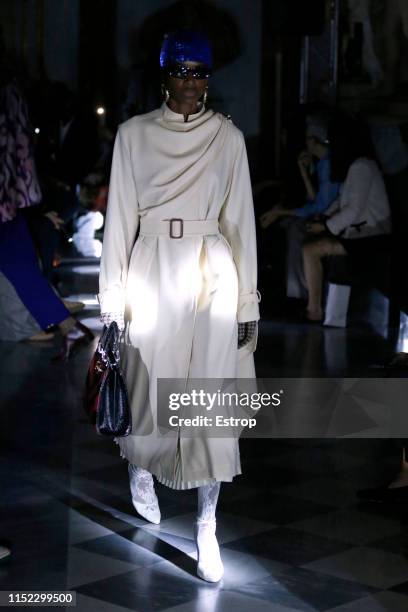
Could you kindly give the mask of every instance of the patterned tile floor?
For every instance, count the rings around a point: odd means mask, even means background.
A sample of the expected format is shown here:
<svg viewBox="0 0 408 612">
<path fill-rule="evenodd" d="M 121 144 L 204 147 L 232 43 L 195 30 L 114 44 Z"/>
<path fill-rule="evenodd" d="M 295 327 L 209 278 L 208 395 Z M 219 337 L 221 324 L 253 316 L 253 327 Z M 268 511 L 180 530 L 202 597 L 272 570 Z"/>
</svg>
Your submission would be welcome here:
<svg viewBox="0 0 408 612">
<path fill-rule="evenodd" d="M 218 533 L 226 573 L 220 585 L 206 584 L 195 576 L 195 553 L 192 532 L 196 503 L 196 491 L 176 492 L 157 485 L 163 519 L 160 526 L 149 525 L 134 512 L 128 490 L 126 463 L 120 458 L 115 443 L 95 437 L 82 412 L 81 395 L 86 369 L 94 345 L 85 348 L 66 366 L 49 364 L 49 357 L 56 352 L 58 342 L 50 346 L 2 343 L 2 367 L 0 377 L 0 537 L 12 543 L 12 557 L 0 565 L 0 590 L 74 590 L 77 594 L 77 610 L 88 612 L 165 612 L 265 612 L 325 611 L 336 612 L 408 611 L 407 507 L 358 504 L 355 494 L 358 488 L 379 482 L 396 466 L 398 450 L 394 443 L 372 440 L 241 440 L 243 475 L 222 488 L 218 516 Z M 389 343 L 367 330 L 331 330 L 267 321 L 262 326 L 258 355 L 258 372 L 263 375 L 342 375 L 365 376 L 367 359 L 384 359 L 393 349 Z M 100 330 L 94 299 L 96 266 L 77 265 L 74 278 L 69 267 L 64 270 L 73 295 L 86 297 L 89 305 L 81 318 L 94 329 Z"/>
</svg>

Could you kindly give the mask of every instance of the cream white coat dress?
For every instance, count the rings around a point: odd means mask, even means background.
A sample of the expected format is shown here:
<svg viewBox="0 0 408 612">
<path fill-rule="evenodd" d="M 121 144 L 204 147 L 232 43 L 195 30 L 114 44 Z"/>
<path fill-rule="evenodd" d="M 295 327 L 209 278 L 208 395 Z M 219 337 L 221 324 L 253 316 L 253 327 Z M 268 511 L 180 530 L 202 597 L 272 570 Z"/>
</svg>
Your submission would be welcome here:
<svg viewBox="0 0 408 612">
<path fill-rule="evenodd" d="M 228 481 L 241 472 L 238 442 L 237 438 L 224 438 L 159 436 L 157 432 L 157 378 L 201 378 L 254 377 L 253 352 L 256 346 L 256 337 L 244 348 L 237 350 L 237 322 L 259 320 L 255 223 L 250 178 L 243 133 L 221 114 L 203 107 L 185 122 L 183 114 L 175 113 L 164 102 L 161 107 L 149 113 L 133 117 L 119 126 L 114 148 L 99 283 L 99 299 L 102 312 L 117 312 L 124 309 L 126 326 L 121 347 L 121 358 L 131 403 L 133 424 L 131 436 L 116 438 L 122 457 L 154 474 L 164 485 L 179 489 L 197 487 L 215 480 Z M 188 220 L 216 220 L 219 228 L 206 235 L 186 235 L 181 238 L 142 233 L 145 221 L 151 226 L 173 218 Z M 178 235 L 179 223 L 173 227 Z"/>
</svg>

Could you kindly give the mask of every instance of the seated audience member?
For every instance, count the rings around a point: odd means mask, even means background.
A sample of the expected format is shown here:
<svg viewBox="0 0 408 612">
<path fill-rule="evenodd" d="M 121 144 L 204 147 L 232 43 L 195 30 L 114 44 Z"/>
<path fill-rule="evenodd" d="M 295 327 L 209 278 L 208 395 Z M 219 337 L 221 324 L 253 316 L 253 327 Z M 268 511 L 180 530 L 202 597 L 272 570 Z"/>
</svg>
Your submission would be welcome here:
<svg viewBox="0 0 408 612">
<path fill-rule="evenodd" d="M 0 61 L 0 125 L 2 125 L 2 140 L 0 148 L 0 340 L 16 341 L 23 340 L 43 341 L 52 339 L 54 334 L 48 328 L 58 326 L 63 338 L 60 358 L 68 358 L 79 343 L 93 338 L 92 332 L 86 327 L 71 316 L 69 311 L 55 293 L 41 273 L 34 247 L 22 210 L 37 205 L 41 199 L 41 191 L 38 184 L 31 143 L 32 128 L 29 122 L 25 102 L 17 83 L 7 71 Z"/>
<path fill-rule="evenodd" d="M 352 261 L 367 260 L 371 253 L 378 253 L 384 246 L 386 237 L 391 231 L 390 208 L 383 178 L 375 160 L 368 130 L 361 122 L 355 119 L 342 117 L 335 120 L 332 124 L 329 133 L 331 145 L 332 177 L 334 181 L 344 182 L 339 198 L 327 209 L 324 221 L 311 222 L 308 226 L 308 233 L 315 237 L 303 245 L 304 266 L 308 295 L 306 318 L 311 321 L 319 321 L 323 319 L 322 303 L 323 268 L 322 263 L 323 258 L 333 255 L 340 256 L 348 256 Z"/>
<path fill-rule="evenodd" d="M 301 176 L 303 180 L 307 195 L 306 203 L 302 207 L 290 208 L 277 205 L 260 217 L 261 227 L 266 228 L 277 220 L 284 219 L 283 225 L 287 231 L 287 257 L 286 292 L 288 298 L 295 298 L 306 299 L 307 294 L 303 268 L 302 247 L 306 234 L 306 221 L 322 214 L 338 196 L 339 190 L 339 183 L 331 181 L 329 147 L 327 136 L 328 121 L 324 115 L 313 115 L 308 118 L 306 134 L 306 149 L 299 155 L 298 164 Z M 316 172 L 316 188 L 313 182 L 313 172 Z"/>
<path fill-rule="evenodd" d="M 52 83 L 49 90 L 50 100 L 45 106 L 46 112 L 43 117 L 39 117 L 40 129 L 36 146 L 36 160 L 42 192 L 41 206 L 28 212 L 26 216 L 41 261 L 43 274 L 50 283 L 54 281 L 53 261 L 60 242 L 61 232 L 66 232 L 66 226 L 70 224 L 80 211 L 80 203 L 78 197 L 78 188 L 92 170 L 100 154 L 96 118 L 93 114 L 81 110 L 73 93 L 63 83 Z"/>
</svg>

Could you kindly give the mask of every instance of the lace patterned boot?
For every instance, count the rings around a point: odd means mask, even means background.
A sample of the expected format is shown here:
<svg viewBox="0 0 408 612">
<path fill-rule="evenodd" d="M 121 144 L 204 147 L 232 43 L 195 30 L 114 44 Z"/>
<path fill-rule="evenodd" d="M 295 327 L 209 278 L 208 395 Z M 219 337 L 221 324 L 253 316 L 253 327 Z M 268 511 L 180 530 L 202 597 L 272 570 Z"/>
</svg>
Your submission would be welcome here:
<svg viewBox="0 0 408 612">
<path fill-rule="evenodd" d="M 157 497 L 154 488 L 153 476 L 146 470 L 129 463 L 128 467 L 131 493 L 133 505 L 139 514 L 148 521 L 155 524 L 159 524 L 161 519 L 161 515 Z"/>
<path fill-rule="evenodd" d="M 204 580 L 210 582 L 216 582 L 220 581 L 224 573 L 224 569 L 220 554 L 219 547 L 215 533 L 216 529 L 216 520 L 210 520 L 208 521 L 197 521 L 195 524 L 195 538 L 197 549 L 197 575 Z"/>
</svg>

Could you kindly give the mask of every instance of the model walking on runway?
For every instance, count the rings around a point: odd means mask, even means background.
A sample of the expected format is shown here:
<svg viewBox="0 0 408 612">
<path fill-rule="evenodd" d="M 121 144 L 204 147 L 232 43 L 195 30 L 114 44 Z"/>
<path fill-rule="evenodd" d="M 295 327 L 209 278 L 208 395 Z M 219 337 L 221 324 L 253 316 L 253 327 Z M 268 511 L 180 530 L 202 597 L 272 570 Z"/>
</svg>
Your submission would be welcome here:
<svg viewBox="0 0 408 612">
<path fill-rule="evenodd" d="M 198 510 L 195 528 L 199 577 L 216 583 L 224 573 L 216 536 L 216 507 L 221 481 L 230 481 L 241 472 L 238 440 L 234 438 L 160 437 L 157 432 L 157 378 L 227 378 L 255 376 L 253 357 L 257 339 L 258 303 L 255 223 L 250 178 L 243 134 L 228 118 L 206 107 L 208 84 L 212 67 L 211 49 L 207 39 L 199 33 L 183 30 L 165 36 L 160 56 L 164 100 L 161 107 L 149 113 L 133 117 L 119 126 L 114 149 L 100 275 L 101 318 L 107 324 L 115 319 L 122 331 L 121 359 L 131 403 L 133 426 L 131 435 L 116 439 L 123 457 L 128 460 L 132 500 L 137 511 L 148 521 L 160 523 L 160 510 L 152 478 L 173 489 L 198 488 Z"/>
</svg>

